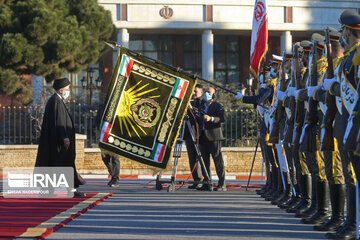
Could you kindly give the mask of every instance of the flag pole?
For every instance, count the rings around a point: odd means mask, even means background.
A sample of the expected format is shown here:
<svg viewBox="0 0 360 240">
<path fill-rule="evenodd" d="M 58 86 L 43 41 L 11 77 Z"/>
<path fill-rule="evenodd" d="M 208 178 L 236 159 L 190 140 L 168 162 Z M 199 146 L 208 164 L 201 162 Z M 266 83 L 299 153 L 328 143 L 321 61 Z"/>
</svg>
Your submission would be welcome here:
<svg viewBox="0 0 360 240">
<path fill-rule="evenodd" d="M 193 77 L 200 80 L 208 83 L 212 85 L 225 91 L 235 95 L 237 94 L 236 92 L 217 84 L 212 81 L 204 79 L 199 77 L 198 74 L 194 74 L 192 75 L 187 72 L 183 71 L 180 67 L 176 67 L 163 63 L 159 60 L 156 60 L 129 49 L 126 50 L 138 56 L 140 55 L 145 58 L 155 63 L 165 65 L 165 66 L 170 68 L 175 71 L 179 72 L 186 75 L 190 77 Z M 104 41 L 106 45 L 107 45 L 113 49 L 123 47 L 117 43 L 113 41 Z"/>
</svg>

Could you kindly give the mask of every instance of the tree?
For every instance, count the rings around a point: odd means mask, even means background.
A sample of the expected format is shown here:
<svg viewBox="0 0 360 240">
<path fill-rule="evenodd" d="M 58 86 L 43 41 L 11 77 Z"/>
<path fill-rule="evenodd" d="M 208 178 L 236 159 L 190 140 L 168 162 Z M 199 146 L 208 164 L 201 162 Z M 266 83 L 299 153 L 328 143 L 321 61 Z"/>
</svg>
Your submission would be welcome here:
<svg viewBox="0 0 360 240">
<path fill-rule="evenodd" d="M 111 13 L 98 4 L 96 0 L 23 0 L 19 1 L 9 0 L 0 0 L 0 94 L 14 95 L 19 101 L 25 104 L 31 102 L 31 89 L 30 82 L 26 80 L 30 73 L 44 77 L 46 81 L 50 82 L 68 72 L 78 72 L 99 59 L 106 47 L 103 41 L 112 38 L 115 29 L 111 17 Z"/>
</svg>

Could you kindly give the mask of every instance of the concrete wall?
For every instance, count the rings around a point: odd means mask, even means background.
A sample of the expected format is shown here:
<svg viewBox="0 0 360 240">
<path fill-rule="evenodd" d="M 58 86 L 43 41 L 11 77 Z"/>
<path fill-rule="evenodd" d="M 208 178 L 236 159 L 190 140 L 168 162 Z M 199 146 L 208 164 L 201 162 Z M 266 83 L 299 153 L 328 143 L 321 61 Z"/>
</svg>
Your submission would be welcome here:
<svg viewBox="0 0 360 240">
<path fill-rule="evenodd" d="M 38 145 L 0 145 L 0 169 L 6 167 L 33 167 L 35 163 Z M 99 148 L 84 148 L 86 136 L 77 134 L 77 140 L 76 145 L 77 155 L 76 164 L 77 168 L 81 174 L 107 174 L 107 171 L 101 159 L 101 153 Z M 250 171 L 255 148 L 222 148 L 227 176 L 248 176 Z M 121 166 L 120 175 L 131 175 L 154 174 L 153 170 L 147 166 L 122 157 L 120 158 Z M 190 172 L 186 150 L 184 147 L 178 165 L 178 174 L 188 175 Z M 258 151 L 253 171 L 253 176 L 261 176 L 262 160 L 261 152 Z M 172 159 L 164 173 L 162 174 L 171 174 L 173 163 Z M 216 176 L 214 165 L 212 161 L 211 166 L 213 176 Z"/>
</svg>

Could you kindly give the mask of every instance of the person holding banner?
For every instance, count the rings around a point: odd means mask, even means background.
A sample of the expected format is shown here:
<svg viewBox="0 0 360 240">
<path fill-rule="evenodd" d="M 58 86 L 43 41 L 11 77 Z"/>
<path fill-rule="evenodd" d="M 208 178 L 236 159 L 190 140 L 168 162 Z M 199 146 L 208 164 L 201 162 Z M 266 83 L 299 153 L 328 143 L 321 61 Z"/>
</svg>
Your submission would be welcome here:
<svg viewBox="0 0 360 240">
<path fill-rule="evenodd" d="M 101 153 L 101 156 L 102 160 L 107 168 L 108 172 L 111 177 L 110 181 L 106 184 L 110 187 L 118 187 L 120 186 L 119 182 L 120 168 L 120 162 L 118 157 L 114 155 L 112 156 L 106 153 Z M 95 120 L 96 120 L 96 124 L 98 127 L 100 130 L 101 118 L 103 114 L 104 106 L 105 105 L 101 104 L 98 109 L 97 114 Z"/>
<path fill-rule="evenodd" d="M 200 166 L 199 162 L 197 158 L 197 154 L 192 137 L 188 128 L 185 124 L 184 137 L 185 143 L 189 160 L 190 171 L 191 171 L 194 182 L 195 183 L 187 188 L 194 189 L 202 187 L 201 179 L 202 175 Z M 200 114 L 199 109 L 203 102 L 203 96 L 204 90 L 202 84 L 197 84 L 194 89 L 194 91 L 187 114 L 194 133 L 198 143 L 199 138 L 198 119 Z"/>
<path fill-rule="evenodd" d="M 221 150 L 221 140 L 224 140 L 223 133 L 221 127 L 221 123 L 225 122 L 224 109 L 223 105 L 215 101 L 216 97 L 215 95 L 216 91 L 213 87 L 208 87 L 204 95 L 204 101 L 199 110 L 203 114 L 200 126 L 201 130 L 200 137 L 200 149 L 208 175 L 209 175 L 210 179 L 204 178 L 203 186 L 197 190 L 208 191 L 212 191 L 213 189 L 212 185 L 210 184 L 211 180 L 210 163 L 210 155 L 212 156 L 216 170 L 217 175 L 219 179 L 217 187 L 213 190 L 218 191 L 227 191 L 225 179 L 225 172 L 224 163 Z"/>
</svg>

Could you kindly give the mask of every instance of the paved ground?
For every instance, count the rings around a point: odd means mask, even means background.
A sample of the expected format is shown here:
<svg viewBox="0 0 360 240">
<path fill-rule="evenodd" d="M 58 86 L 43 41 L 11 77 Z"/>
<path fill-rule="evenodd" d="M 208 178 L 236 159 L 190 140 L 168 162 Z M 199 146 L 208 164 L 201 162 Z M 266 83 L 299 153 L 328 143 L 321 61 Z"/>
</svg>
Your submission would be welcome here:
<svg viewBox="0 0 360 240">
<path fill-rule="evenodd" d="M 202 192 L 188 189 L 184 187 L 173 193 L 169 193 L 165 190 L 159 191 L 151 187 L 154 182 L 139 180 L 123 180 L 119 188 L 113 188 L 105 187 L 106 179 L 89 181 L 81 190 L 89 192 L 114 192 L 114 195 L 86 213 L 49 236 L 47 239 L 177 239 L 324 239 L 324 233 L 314 232 L 311 226 L 301 224 L 299 219 L 293 217 L 293 214 L 289 214 L 265 201 L 252 190 L 246 191 L 242 188 L 231 189 L 227 192 Z"/>
</svg>

